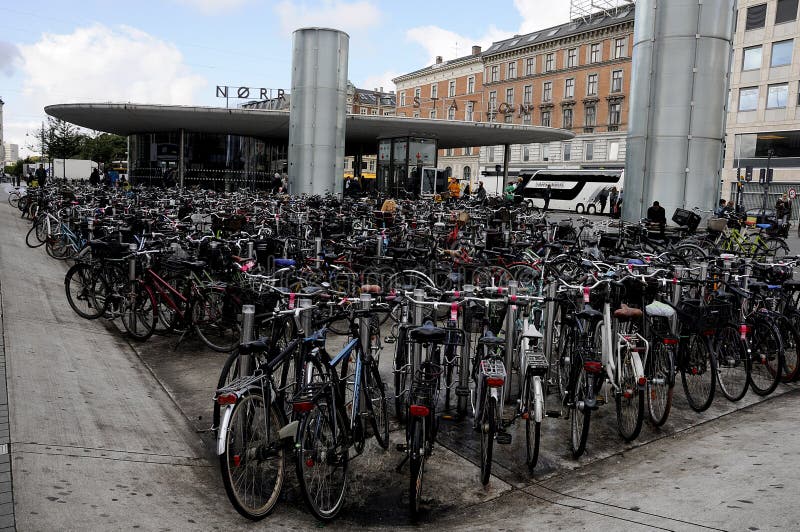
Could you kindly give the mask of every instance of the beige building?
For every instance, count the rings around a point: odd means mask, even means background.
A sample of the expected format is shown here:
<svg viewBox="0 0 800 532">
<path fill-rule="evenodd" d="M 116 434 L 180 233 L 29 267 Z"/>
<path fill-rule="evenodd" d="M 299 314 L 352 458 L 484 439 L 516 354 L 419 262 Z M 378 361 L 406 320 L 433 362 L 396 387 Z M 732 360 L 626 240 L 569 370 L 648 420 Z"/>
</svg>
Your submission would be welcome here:
<svg viewBox="0 0 800 532">
<path fill-rule="evenodd" d="M 737 169 L 743 177 L 747 167 L 752 168 L 753 182 L 758 182 L 760 170 L 769 166 L 774 171 L 774 180 L 778 182 L 800 182 L 800 86 L 797 79 L 800 74 L 800 24 L 798 20 L 798 0 L 739 0 L 734 39 L 726 131 L 726 145 L 723 173 L 723 195 L 727 195 L 737 177 Z"/>
<path fill-rule="evenodd" d="M 395 116 L 396 101 L 395 92 L 385 92 L 383 87 L 375 88 L 371 90 L 357 88 L 352 83 L 348 83 L 347 94 L 347 113 L 369 116 Z M 368 179 L 374 179 L 376 175 L 376 166 L 377 156 L 373 154 L 361 156 L 361 175 Z M 358 175 L 356 157 L 346 156 L 344 162 L 344 176 Z"/>
</svg>

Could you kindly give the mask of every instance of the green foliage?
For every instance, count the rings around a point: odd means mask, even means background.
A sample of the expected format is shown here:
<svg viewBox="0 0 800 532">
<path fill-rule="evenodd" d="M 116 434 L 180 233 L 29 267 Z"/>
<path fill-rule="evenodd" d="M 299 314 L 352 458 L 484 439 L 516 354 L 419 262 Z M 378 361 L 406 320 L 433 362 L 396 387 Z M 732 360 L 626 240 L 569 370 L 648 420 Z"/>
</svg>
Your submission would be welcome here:
<svg viewBox="0 0 800 532">
<path fill-rule="evenodd" d="M 80 158 L 85 159 L 89 159 L 95 162 L 102 162 L 106 163 L 116 160 L 122 160 L 126 159 L 127 145 L 126 137 L 107 133 L 103 133 L 94 137 L 86 136 L 80 153 Z"/>
<path fill-rule="evenodd" d="M 34 145 L 28 147 L 33 151 L 44 155 L 45 160 L 60 159 L 87 159 L 97 162 L 109 162 L 115 160 L 122 160 L 126 158 L 127 146 L 126 138 L 118 135 L 103 133 L 91 135 L 84 133 L 77 127 L 67 122 L 52 117 L 48 117 L 47 123 L 35 138 Z"/>
</svg>

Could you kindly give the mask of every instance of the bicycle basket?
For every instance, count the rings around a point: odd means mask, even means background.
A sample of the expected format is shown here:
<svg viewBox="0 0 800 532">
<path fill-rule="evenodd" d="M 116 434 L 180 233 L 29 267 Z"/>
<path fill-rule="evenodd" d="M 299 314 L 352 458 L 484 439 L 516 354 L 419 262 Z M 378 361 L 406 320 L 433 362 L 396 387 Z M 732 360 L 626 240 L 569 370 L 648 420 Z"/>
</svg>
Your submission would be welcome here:
<svg viewBox="0 0 800 532">
<path fill-rule="evenodd" d="M 681 301 L 677 307 L 679 320 L 684 328 L 690 331 L 698 332 L 717 329 L 732 320 L 732 305 L 726 301 L 713 301 L 707 304 L 703 304 L 702 300 L 696 299 L 687 299 Z"/>
<path fill-rule="evenodd" d="M 413 379 L 411 389 L 411 403 L 431 407 L 435 406 L 438 389 L 439 378 L 443 371 L 441 366 L 428 361 L 423 362 L 423 367 L 417 370 Z"/>
<path fill-rule="evenodd" d="M 712 218 L 708 220 L 707 225 L 708 230 L 714 232 L 722 232 L 727 228 L 728 224 L 728 220 L 725 218 Z"/>
<path fill-rule="evenodd" d="M 690 231 L 696 230 L 702 218 L 697 214 L 689 210 L 677 208 L 674 213 L 672 219 L 673 222 L 680 226 L 684 226 L 688 227 Z"/>
</svg>

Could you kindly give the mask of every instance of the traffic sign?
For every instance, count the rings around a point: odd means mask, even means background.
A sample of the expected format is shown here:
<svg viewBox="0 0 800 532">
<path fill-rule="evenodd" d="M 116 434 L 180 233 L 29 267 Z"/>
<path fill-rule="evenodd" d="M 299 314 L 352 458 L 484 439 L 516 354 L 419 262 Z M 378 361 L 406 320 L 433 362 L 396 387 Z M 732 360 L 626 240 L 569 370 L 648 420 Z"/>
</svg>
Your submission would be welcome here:
<svg viewBox="0 0 800 532">
<path fill-rule="evenodd" d="M 794 200 L 796 198 L 797 192 L 795 188 L 790 188 L 788 191 L 788 196 L 790 200 Z"/>
</svg>

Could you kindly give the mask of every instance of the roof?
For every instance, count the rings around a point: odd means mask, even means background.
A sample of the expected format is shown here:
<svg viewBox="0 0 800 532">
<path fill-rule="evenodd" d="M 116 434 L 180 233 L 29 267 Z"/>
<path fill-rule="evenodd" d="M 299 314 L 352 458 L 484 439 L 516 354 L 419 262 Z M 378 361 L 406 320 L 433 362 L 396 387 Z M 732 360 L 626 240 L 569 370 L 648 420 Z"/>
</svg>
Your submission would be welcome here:
<svg viewBox="0 0 800 532">
<path fill-rule="evenodd" d="M 256 137 L 275 142 L 289 142 L 289 113 L 285 111 L 190 106 L 96 103 L 50 105 L 44 108 L 47 114 L 85 128 L 123 135 L 177 130 L 181 128 L 193 132 L 232 134 Z M 470 122 L 382 116 L 346 115 L 346 154 L 365 153 L 376 153 L 378 140 L 384 138 L 411 136 L 437 139 L 439 149 L 508 144 L 524 144 L 567 140 L 575 137 L 572 132 L 555 128 L 488 122 Z"/>
<path fill-rule="evenodd" d="M 633 23 L 635 16 L 633 5 L 617 9 L 611 13 L 601 12 L 586 19 L 580 18 L 567 23 L 524 35 L 516 35 L 511 38 L 493 43 L 482 55 L 485 57 L 505 52 L 567 37 L 622 23 Z"/>
<path fill-rule="evenodd" d="M 392 79 L 392 82 L 396 83 L 405 79 L 413 77 L 426 72 L 431 72 L 449 67 L 457 66 L 460 64 L 468 63 L 470 59 L 480 62 L 481 60 L 481 54 L 470 54 L 453 59 L 444 61 L 441 63 L 436 63 L 409 73 L 403 74 Z"/>
<path fill-rule="evenodd" d="M 380 105 L 385 106 L 390 106 L 395 107 L 396 103 L 396 97 L 394 93 L 377 92 L 365 89 L 355 88 L 355 97 L 359 104 L 370 105 L 378 105 L 378 98 L 380 95 Z"/>
</svg>

